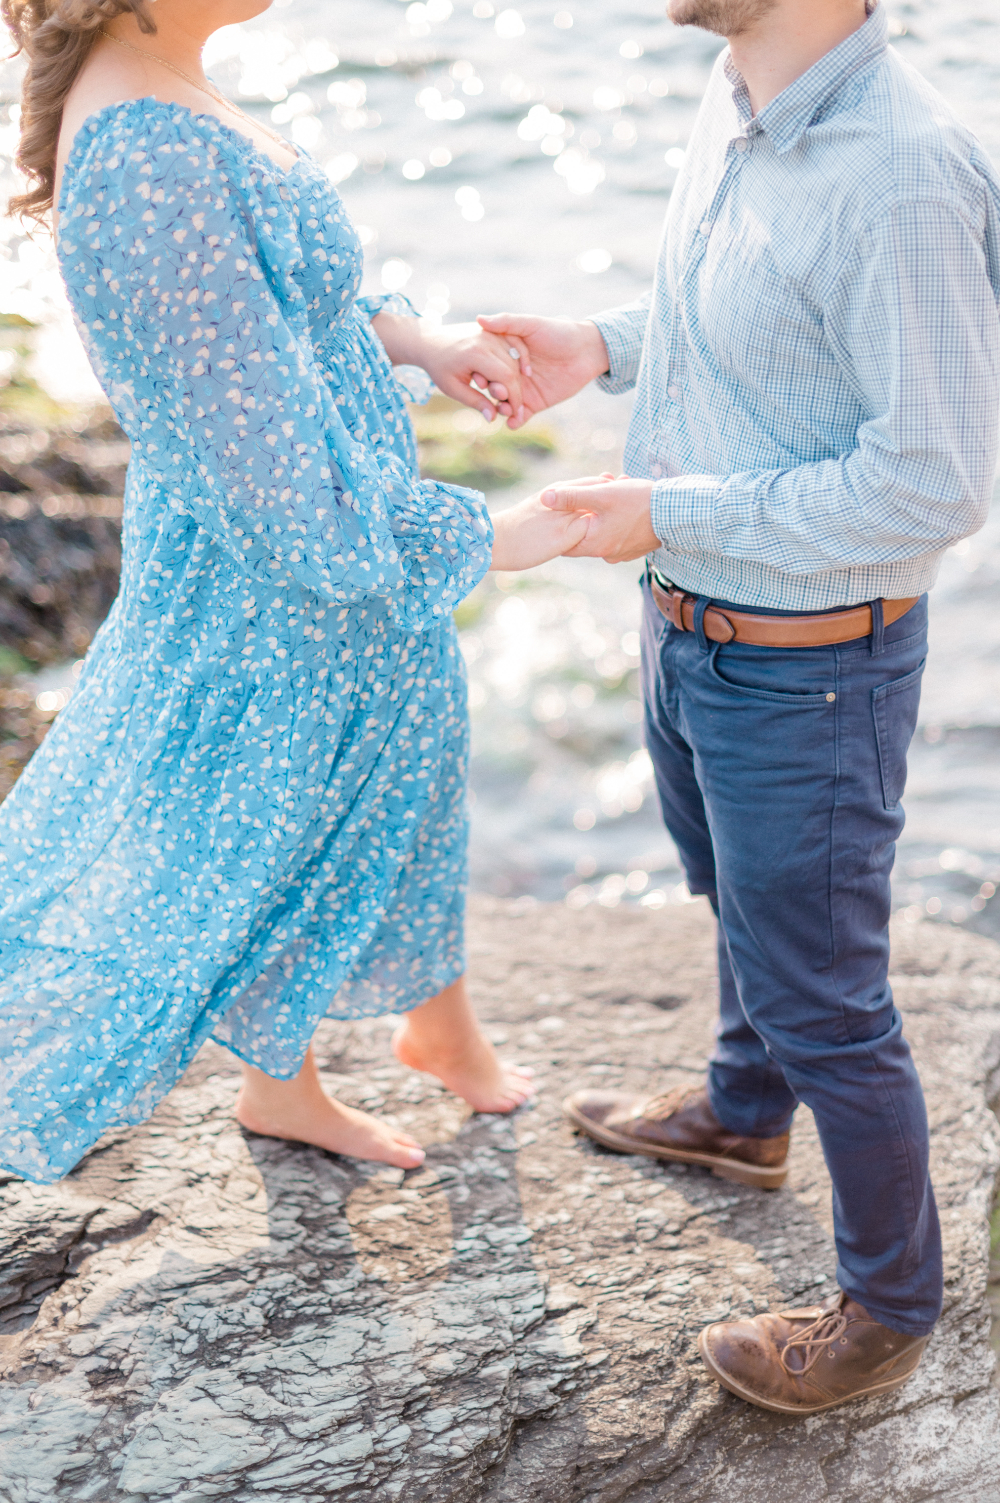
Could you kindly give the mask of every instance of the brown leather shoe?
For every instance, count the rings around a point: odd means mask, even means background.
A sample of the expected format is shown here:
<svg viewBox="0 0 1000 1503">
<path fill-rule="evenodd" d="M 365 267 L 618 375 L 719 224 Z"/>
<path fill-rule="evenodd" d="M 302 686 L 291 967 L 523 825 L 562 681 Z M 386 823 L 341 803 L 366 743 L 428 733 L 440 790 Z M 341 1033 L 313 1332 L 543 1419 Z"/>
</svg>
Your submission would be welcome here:
<svg viewBox="0 0 1000 1503">
<path fill-rule="evenodd" d="M 807 1416 L 867 1396 L 889 1392 L 901 1386 L 917 1368 L 929 1337 L 904 1336 L 875 1321 L 861 1305 L 839 1292 L 821 1305 L 760 1315 L 747 1319 L 710 1325 L 699 1334 L 699 1351 L 711 1375 L 731 1392 L 753 1404 L 778 1413 Z"/>
<path fill-rule="evenodd" d="M 564 1110 L 576 1128 L 606 1146 L 625 1153 L 640 1153 L 664 1160 L 699 1165 L 724 1178 L 759 1188 L 777 1189 L 786 1181 L 789 1133 L 770 1138 L 746 1138 L 728 1132 L 716 1118 L 704 1088 L 681 1087 L 656 1098 L 632 1097 L 620 1092 L 580 1091 L 565 1099 Z"/>
</svg>

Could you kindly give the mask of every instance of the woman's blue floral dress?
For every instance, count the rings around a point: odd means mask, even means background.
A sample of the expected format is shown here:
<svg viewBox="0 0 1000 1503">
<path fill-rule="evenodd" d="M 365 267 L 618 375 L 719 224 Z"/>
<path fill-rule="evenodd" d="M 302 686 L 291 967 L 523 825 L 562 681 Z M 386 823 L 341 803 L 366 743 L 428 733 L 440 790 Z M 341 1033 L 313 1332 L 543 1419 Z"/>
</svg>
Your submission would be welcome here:
<svg viewBox="0 0 1000 1503">
<path fill-rule="evenodd" d="M 278 1078 L 295 1075 L 318 1020 L 411 1008 L 441 990 L 463 971 L 466 722 L 465 679 L 450 613 L 488 568 L 492 532 L 479 494 L 420 479 L 404 398 L 369 320 L 385 300 L 358 300 L 360 245 L 335 189 L 307 158 L 285 173 L 214 118 L 146 98 L 101 111 L 79 131 L 63 180 L 58 247 L 63 275 L 93 364 L 131 444 L 120 596 L 87 656 L 76 693 L 0 811 L 0 1161 L 15 1173 L 43 1183 L 63 1175 L 110 1125 L 144 1119 L 209 1035 Z"/>
</svg>

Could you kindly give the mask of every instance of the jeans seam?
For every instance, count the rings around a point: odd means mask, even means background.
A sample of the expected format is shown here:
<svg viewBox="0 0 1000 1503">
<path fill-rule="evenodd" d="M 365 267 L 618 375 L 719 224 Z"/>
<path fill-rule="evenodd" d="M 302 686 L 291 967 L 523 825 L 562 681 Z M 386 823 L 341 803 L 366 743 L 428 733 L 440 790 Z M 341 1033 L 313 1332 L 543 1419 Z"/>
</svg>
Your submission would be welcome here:
<svg viewBox="0 0 1000 1503">
<path fill-rule="evenodd" d="M 837 936 L 834 909 L 834 867 L 836 859 L 835 827 L 839 803 L 841 772 L 841 653 L 837 651 L 834 690 L 837 696 L 834 707 L 835 721 L 835 785 L 831 811 L 830 844 L 828 874 L 828 903 L 830 919 L 831 959 L 831 976 L 840 1007 L 844 1034 L 849 1042 L 863 1042 L 852 1040 L 847 1023 L 846 1007 L 836 975 Z M 909 1197 L 911 1224 L 916 1232 L 917 1218 L 912 1179 L 912 1168 L 896 1106 L 869 1044 L 865 1040 L 866 1052 L 875 1069 L 880 1087 L 892 1113 L 896 1129 L 896 1144 L 902 1147 L 907 1193 Z M 909 1267 L 906 1276 L 911 1300 L 916 1304 L 915 1275 L 914 1269 Z M 906 1255 L 912 1260 L 912 1239 Z"/>
<path fill-rule="evenodd" d="M 891 1092 L 887 1086 L 877 1060 L 869 1048 L 868 1052 L 874 1066 L 882 1091 L 891 1111 L 896 1125 L 897 1141 L 902 1147 L 907 1189 L 910 1199 L 910 1214 L 915 1235 L 918 1225 L 918 1214 L 914 1192 L 912 1168 L 910 1157 L 906 1149 L 906 1139 Z M 913 1256 L 913 1241 L 912 1236 L 907 1251 L 907 1260 L 912 1264 L 907 1270 L 908 1286 L 910 1290 L 910 1297 L 914 1304 L 918 1303 L 914 1286 L 915 1270 L 912 1266 Z"/>
<path fill-rule="evenodd" d="M 837 977 L 836 961 L 838 952 L 838 941 L 834 899 L 835 887 L 835 869 L 837 857 L 837 827 L 841 789 L 841 736 L 842 728 L 841 705 L 841 656 L 838 650 L 835 654 L 834 669 L 834 692 L 836 696 L 833 707 L 834 721 L 834 788 L 830 814 L 827 880 L 827 897 L 829 921 L 829 960 L 831 981 L 840 1010 L 843 1036 L 846 1042 L 852 1042 L 847 1022 L 846 1008 Z"/>
</svg>

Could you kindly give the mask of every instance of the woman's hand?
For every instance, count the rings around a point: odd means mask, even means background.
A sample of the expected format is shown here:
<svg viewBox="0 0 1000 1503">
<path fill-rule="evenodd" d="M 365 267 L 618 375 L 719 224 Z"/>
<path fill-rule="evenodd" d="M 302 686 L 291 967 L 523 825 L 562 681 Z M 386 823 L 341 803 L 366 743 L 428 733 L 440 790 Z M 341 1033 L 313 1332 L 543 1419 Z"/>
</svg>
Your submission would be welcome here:
<svg viewBox="0 0 1000 1503">
<path fill-rule="evenodd" d="M 553 510 L 542 505 L 539 495 L 533 495 L 494 518 L 494 539 L 490 571 L 514 572 L 529 569 L 570 552 L 585 542 L 591 518 L 588 513 Z M 571 483 L 580 487 L 601 482 L 583 479 Z"/>
<path fill-rule="evenodd" d="M 570 517 L 579 515 L 578 509 L 585 505 L 591 513 L 587 536 L 573 551 L 573 557 L 597 556 L 612 564 L 637 559 L 660 548 L 661 542 L 652 529 L 651 508 L 652 482 L 623 475 L 616 478 L 608 473 L 596 479 L 566 482 L 547 488 L 539 495 L 542 505 Z"/>
<path fill-rule="evenodd" d="M 526 362 L 526 345 L 518 338 L 485 331 L 476 323 L 437 325 L 430 321 L 382 312 L 371 321 L 393 365 L 412 364 L 423 368 L 444 394 L 478 411 L 489 423 L 497 413 L 518 425 L 527 419 L 522 400 L 522 362 Z"/>
<path fill-rule="evenodd" d="M 523 344 L 527 353 L 521 357 L 521 412 L 508 418 L 508 426 L 513 429 L 520 427 L 534 414 L 566 400 L 609 369 L 608 353 L 598 326 L 588 320 L 577 321 L 561 318 L 546 318 L 502 313 L 478 318 L 483 329 L 513 346 Z"/>
</svg>

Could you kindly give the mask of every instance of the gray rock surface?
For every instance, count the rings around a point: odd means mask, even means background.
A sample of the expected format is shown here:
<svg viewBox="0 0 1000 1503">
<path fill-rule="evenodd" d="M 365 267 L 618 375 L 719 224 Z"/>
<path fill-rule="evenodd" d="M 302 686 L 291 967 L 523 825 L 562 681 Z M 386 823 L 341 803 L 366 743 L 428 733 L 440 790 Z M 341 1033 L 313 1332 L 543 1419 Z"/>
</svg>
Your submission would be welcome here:
<svg viewBox="0 0 1000 1503">
<path fill-rule="evenodd" d="M 410 1176 L 243 1134 L 229 1116 L 237 1081 L 230 1056 L 209 1045 L 148 1125 L 106 1139 L 66 1182 L 43 1189 L 11 1180 L 2 1189 L 0 1496 L 8 1503 L 251 1503 L 389 1503 L 769 1503 L 778 1496 L 843 1503 L 999 1503 L 1000 1397 L 993 1385 L 986 1296 L 987 1217 L 1000 1158 L 1000 1135 L 988 1104 L 1000 1049 L 1000 946 L 926 923 L 895 932 L 894 980 L 928 1092 L 948 1282 L 944 1316 L 917 1377 L 899 1393 L 800 1423 L 750 1409 L 704 1376 L 693 1341 L 705 1320 L 822 1296 L 833 1274 L 828 1183 L 809 1113 L 797 1120 L 790 1185 L 770 1196 L 692 1171 L 609 1154 L 572 1136 L 560 1119 L 560 1097 L 580 1081 L 644 1089 L 698 1078 L 710 1038 L 713 998 L 711 920 L 701 902 L 655 912 L 547 909 L 479 898 L 472 903 L 471 970 L 481 1014 L 504 1051 L 537 1067 L 539 1103 L 513 1120 L 469 1115 L 453 1097 L 391 1060 L 385 1020 L 323 1025 L 319 1052 L 331 1086 L 346 1099 L 384 1112 L 431 1143 L 426 1168 Z"/>
</svg>

